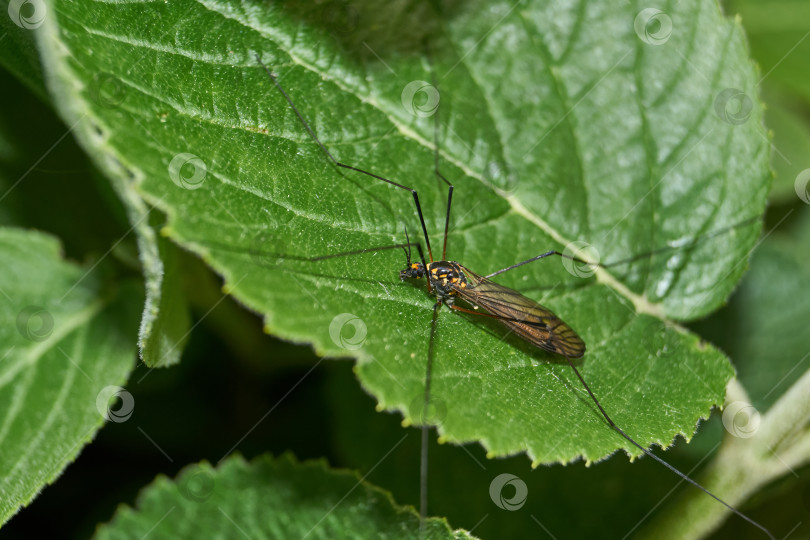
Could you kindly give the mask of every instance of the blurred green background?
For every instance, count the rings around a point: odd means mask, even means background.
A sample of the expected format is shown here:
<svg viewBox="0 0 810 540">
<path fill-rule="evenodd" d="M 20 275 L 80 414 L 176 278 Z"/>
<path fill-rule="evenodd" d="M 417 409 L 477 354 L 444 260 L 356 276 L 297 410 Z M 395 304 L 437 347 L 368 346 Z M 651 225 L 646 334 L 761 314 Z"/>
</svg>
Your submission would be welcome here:
<svg viewBox="0 0 810 540">
<path fill-rule="evenodd" d="M 134 504 L 138 491 L 160 473 L 173 476 L 188 463 L 206 459 L 215 464 L 235 447 L 248 458 L 267 452 L 291 451 L 300 459 L 326 457 L 333 467 L 357 469 L 372 483 L 392 492 L 397 503 L 418 505 L 419 430 L 400 426 L 400 416 L 375 412 L 374 401 L 357 385 L 350 362 L 317 358 L 308 347 L 289 344 L 262 334 L 260 320 L 220 292 L 220 280 L 195 258 L 185 254 L 182 265 L 196 326 L 179 367 L 155 370 L 137 367 L 127 388 L 135 397 L 135 412 L 130 422 L 107 425 L 60 478 L 0 531 L 2 538 L 27 538 L 37 535 L 71 538 L 88 537 L 98 523 L 109 520 L 119 503 Z M 755 405 L 766 410 L 810 365 L 810 334 L 806 331 L 810 313 L 810 207 L 797 196 L 794 181 L 810 164 L 810 3 L 803 1 L 758 1 L 726 1 L 725 13 L 740 14 L 761 73 L 761 95 L 767 106 L 767 124 L 773 132 L 772 166 L 776 174 L 765 230 L 768 235 L 754 255 L 749 272 L 727 307 L 692 328 L 729 354 Z M 625 537 L 639 522 L 688 486 L 647 458 L 632 464 L 622 454 L 588 468 L 582 463 L 531 470 L 525 456 L 489 461 L 477 443 L 461 447 L 436 444 L 435 432 L 431 442 L 430 514 L 449 518 L 451 526 L 470 529 L 481 538 L 534 537 Z M 10 74 L 0 69 L 0 88 L 4 105 L 0 110 L 0 187 L 3 193 L 24 174 L 25 178 L 0 205 L 0 223 L 33 227 L 54 233 L 64 241 L 68 258 L 88 262 L 106 251 L 129 227 L 114 194 L 71 137 L 66 137 L 41 161 L 37 161 L 66 131 L 51 107 Z M 810 471 L 806 468 L 789 472 L 741 508 L 781 537 L 810 537 Z M 717 413 L 690 443 L 660 454 L 685 472 L 707 461 L 724 432 Z M 526 481 L 530 496 L 522 512 L 506 512 L 491 503 L 487 489 L 492 478 L 506 471 Z M 717 538 L 761 538 L 761 533 L 734 517 L 716 534 Z M 121 270 L 136 275 L 134 238 L 130 237 L 114 251 Z M 91 200 L 92 212 L 65 212 L 66 208 L 85 208 Z M 404 437 L 404 441 L 383 462 L 377 461 Z M 77 176 L 94 179 L 93 183 L 64 181 Z"/>
</svg>

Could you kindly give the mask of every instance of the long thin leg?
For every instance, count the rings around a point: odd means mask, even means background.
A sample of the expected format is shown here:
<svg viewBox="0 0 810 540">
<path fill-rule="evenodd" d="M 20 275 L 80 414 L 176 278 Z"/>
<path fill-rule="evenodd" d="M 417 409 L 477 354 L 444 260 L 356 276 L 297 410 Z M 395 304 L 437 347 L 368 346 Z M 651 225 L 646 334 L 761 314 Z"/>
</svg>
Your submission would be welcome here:
<svg viewBox="0 0 810 540">
<path fill-rule="evenodd" d="M 396 249 L 405 249 L 407 254 L 410 247 L 415 246 L 423 259 L 421 244 L 409 241 L 405 243 L 373 247 L 331 254 L 311 257 L 306 257 L 281 253 L 267 252 L 249 249 L 246 251 L 243 246 L 221 243 L 215 241 L 207 240 L 204 245 L 227 251 L 238 253 L 248 253 L 252 255 L 260 255 L 273 256 L 288 260 L 311 262 L 343 257 Z"/>
<path fill-rule="evenodd" d="M 766 528 L 733 507 L 681 471 L 660 458 L 638 443 L 621 429 L 610 417 L 601 405 L 599 401 L 569 357 L 565 356 L 568 363 L 588 393 L 594 403 L 611 428 L 632 444 L 638 448 L 646 455 L 658 462 L 684 480 L 688 482 L 719 502 L 734 513 L 746 521 L 760 529 L 764 532 L 773 540 L 773 535 Z M 500 320 L 511 320 L 495 315 L 463 308 L 453 305 L 448 306 L 455 310 L 471 314 L 493 318 Z"/>
<path fill-rule="evenodd" d="M 730 505 L 684 473 L 657 456 L 642 446 L 638 443 L 615 424 L 603 408 L 592 391 L 570 359 L 566 357 L 569 365 L 573 370 L 611 428 L 639 449 L 646 455 L 658 462 L 683 479 L 699 489 L 720 503 L 735 514 L 764 532 L 771 540 L 775 540 L 769 530 Z"/>
<path fill-rule="evenodd" d="M 424 397 L 422 415 L 420 467 L 420 537 L 424 537 L 424 529 L 428 506 L 428 460 L 429 428 L 428 419 L 430 403 L 430 389 L 432 378 L 432 367 L 433 363 L 435 335 L 439 310 L 442 304 L 440 300 L 434 306 L 429 342 L 428 359 L 426 367 Z M 439 169 L 439 149 L 438 145 L 439 125 L 438 106 L 434 116 L 434 174 L 448 185 L 448 196 L 442 254 L 442 260 L 446 260 L 447 242 L 452 198 L 454 187 L 441 173 Z M 431 74 L 433 87 L 437 88 L 437 80 L 431 63 Z M 432 288 L 428 277 L 427 282 L 429 294 L 432 294 Z M 430 56 L 427 41 L 424 44 L 428 57 Z"/>
<path fill-rule="evenodd" d="M 439 128 L 440 124 L 439 119 L 440 104 L 439 103 L 434 114 L 434 174 L 448 186 L 448 193 L 444 234 L 442 256 L 442 260 L 447 260 L 447 245 L 449 229 L 449 223 L 451 211 L 451 204 L 454 187 L 440 171 L 439 164 Z M 438 90 L 438 83 L 432 61 L 430 62 L 432 83 L 433 87 Z M 426 41 L 424 47 L 428 58 L 431 58 L 429 47 Z"/>
<path fill-rule="evenodd" d="M 372 252 L 376 252 L 399 248 L 406 249 L 413 245 L 418 245 L 421 249 L 421 245 L 408 242 L 404 244 L 398 244 L 386 246 L 382 246 L 344 252 L 319 256 L 299 260 L 307 260 L 312 262 L 336 258 Z"/>
<path fill-rule="evenodd" d="M 599 264 L 599 267 L 608 268 L 632 263 L 639 260 L 652 257 L 659 254 L 677 250 L 681 250 L 688 249 L 695 246 L 701 241 L 712 238 L 733 230 L 755 223 L 761 219 L 759 216 L 753 216 L 742 220 L 729 226 L 705 233 L 694 238 L 687 242 L 677 245 L 669 245 L 622 259 Z"/>
<path fill-rule="evenodd" d="M 448 199 L 446 215 L 444 238 L 443 246 L 442 259 L 447 261 L 447 254 L 446 256 L 447 246 L 447 242 L 449 227 L 450 214 L 451 204 L 454 187 L 436 168 L 435 173 L 449 185 L 448 194 Z"/>
<path fill-rule="evenodd" d="M 479 311 L 467 309 L 456 305 L 452 305 L 448 304 L 448 307 L 455 311 L 476 315 L 490 318 L 505 322 L 515 322 L 530 326 L 536 326 L 537 324 L 527 320 L 510 317 L 506 317 L 489 313 L 484 311 Z"/>
<path fill-rule="evenodd" d="M 418 215 L 431 261 L 433 260 L 431 248 L 422 211 L 417 192 L 416 190 L 367 171 L 341 162 L 336 159 L 319 139 L 301 113 L 296 107 L 290 97 L 278 81 L 276 77 L 272 72 L 261 60 L 258 54 L 256 56 L 258 62 L 265 71 L 270 79 L 286 100 L 299 119 L 302 124 L 324 153 L 336 166 L 361 173 L 385 182 L 394 186 L 411 192 L 415 203 Z"/>
<path fill-rule="evenodd" d="M 482 311 L 471 310 L 452 304 L 448 304 L 448 307 L 455 311 L 486 317 L 502 321 L 511 322 L 518 322 L 528 324 L 526 321 L 520 319 L 514 318 L 505 317 L 498 315 L 493 314 Z"/>
<path fill-rule="evenodd" d="M 758 220 L 758 217 L 751 217 L 730 226 L 696 237 L 689 242 L 682 245 L 674 246 L 666 246 L 647 252 L 622 259 L 605 263 L 593 262 L 586 261 L 560 252 L 555 250 L 550 251 L 520 262 L 497 271 L 485 276 L 489 278 L 549 256 L 555 255 L 583 264 L 591 266 L 597 266 L 604 269 L 628 264 L 663 253 L 671 251 L 686 249 L 695 245 L 700 241 L 718 236 L 732 230 L 746 226 Z"/>
<path fill-rule="evenodd" d="M 513 269 L 517 268 L 535 261 L 552 255 L 556 255 L 576 261 L 585 264 L 595 264 L 593 263 L 589 263 L 554 250 L 553 250 L 515 264 L 484 276 L 487 279 L 506 272 Z"/>
<path fill-rule="evenodd" d="M 434 305 L 429 342 L 428 359 L 426 366 L 425 385 L 421 424 L 420 485 L 420 528 L 422 532 L 427 515 L 428 493 L 428 461 L 429 423 L 430 390 L 432 378 L 432 367 L 434 355 L 434 347 L 435 335 L 439 310 L 442 304 L 440 301 Z"/>
<path fill-rule="evenodd" d="M 448 189 L 448 193 L 446 215 L 444 234 L 442 257 L 442 260 L 447 260 L 447 245 L 449 229 L 449 223 L 451 211 L 451 205 L 454 188 L 453 184 L 449 182 L 439 170 L 438 166 L 439 160 L 438 142 L 435 143 L 434 166 L 434 173 L 449 186 Z M 438 133 L 438 112 L 437 115 L 435 131 L 436 137 Z"/>
</svg>

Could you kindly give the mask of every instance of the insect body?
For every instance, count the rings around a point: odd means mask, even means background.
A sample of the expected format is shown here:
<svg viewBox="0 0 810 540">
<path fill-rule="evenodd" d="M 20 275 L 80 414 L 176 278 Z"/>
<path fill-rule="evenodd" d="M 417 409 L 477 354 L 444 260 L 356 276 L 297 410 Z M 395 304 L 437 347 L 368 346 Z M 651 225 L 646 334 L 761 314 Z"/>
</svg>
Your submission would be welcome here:
<svg viewBox="0 0 810 540">
<path fill-rule="evenodd" d="M 436 290 L 437 297 L 441 298 L 447 303 L 452 305 L 453 297 L 458 294 L 458 289 L 463 289 L 467 287 L 467 280 L 462 266 L 458 262 L 439 261 L 430 263 L 426 270 L 428 276 L 432 287 Z"/>
<path fill-rule="evenodd" d="M 458 262 L 442 261 L 431 262 L 426 265 L 422 263 L 409 263 L 400 273 L 401 280 L 412 278 L 421 278 L 427 275 L 429 280 L 429 288 L 435 291 L 438 300 L 452 307 L 458 288 L 463 289 L 467 287 L 467 279 L 464 273 L 464 269 Z"/>
<path fill-rule="evenodd" d="M 495 319 L 523 339 L 539 348 L 564 357 L 610 428 L 643 452 L 647 456 L 656 461 L 719 502 L 731 511 L 773 538 L 767 529 L 721 499 L 637 442 L 614 423 L 572 361 L 583 356 L 585 352 L 585 344 L 573 329 L 548 309 L 518 292 L 490 280 L 490 278 L 554 254 L 587 265 L 593 264 L 556 251 L 549 251 L 484 276 L 478 275 L 457 262 L 445 260 L 452 198 L 454 187 L 438 170 L 438 146 L 434 158 L 434 174 L 448 186 L 448 191 L 442 260 L 434 261 L 422 210 L 416 190 L 365 170 L 338 161 L 322 143 L 276 78 L 257 56 L 258 61 L 313 139 L 336 167 L 360 173 L 398 188 L 411 192 L 419 219 L 428 256 L 426 261 L 420 243 L 408 243 L 379 249 L 402 247 L 406 251 L 407 265 L 400 273 L 400 280 L 426 278 L 429 292 L 436 297 L 433 314 L 425 378 L 423 410 L 426 414 L 430 404 L 431 377 L 434 352 L 433 346 L 439 310 L 442 304 L 456 311 Z M 423 519 L 427 514 L 427 449 L 428 423 L 423 417 L 422 436 L 420 513 Z M 412 262 L 410 248 L 414 244 L 417 248 L 421 261 Z M 355 251 L 310 259 L 315 260 L 359 253 Z M 459 299 L 470 305 L 473 310 L 455 304 Z"/>
<path fill-rule="evenodd" d="M 405 270 L 400 271 L 400 279 L 428 277 L 428 288 L 437 298 L 438 303 L 442 303 L 455 310 L 495 318 L 516 334 L 531 343 L 547 351 L 572 359 L 580 358 L 584 355 L 586 347 L 584 342 L 573 329 L 547 308 L 515 291 L 477 274 L 457 262 L 439 261 L 426 264 L 409 262 Z M 488 313 L 465 309 L 454 304 L 455 298 L 461 298 L 476 309 L 481 308 Z"/>
</svg>

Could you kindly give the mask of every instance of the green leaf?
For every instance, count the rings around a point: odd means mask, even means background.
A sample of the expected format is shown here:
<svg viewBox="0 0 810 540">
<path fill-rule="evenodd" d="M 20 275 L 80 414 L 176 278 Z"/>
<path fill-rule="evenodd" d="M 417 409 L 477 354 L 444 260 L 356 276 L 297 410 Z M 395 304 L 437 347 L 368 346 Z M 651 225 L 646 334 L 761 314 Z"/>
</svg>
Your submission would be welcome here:
<svg viewBox="0 0 810 540">
<path fill-rule="evenodd" d="M 162 238 L 154 238 L 160 251 L 160 257 L 149 259 L 162 264 L 153 271 L 155 276 L 151 281 L 147 271 L 147 283 L 151 285 L 142 319 L 139 343 L 141 350 L 141 358 L 148 367 L 165 367 L 178 363 L 190 331 L 190 316 L 182 287 L 177 248 Z"/>
<path fill-rule="evenodd" d="M 90 270 L 60 260 L 60 245 L 53 237 L 39 233 L 0 227 L 0 252 L 5 268 L 0 275 L 0 288 L 7 301 L 0 303 L 0 399 L 0 448 L 0 523 L 6 522 L 21 506 L 27 505 L 44 486 L 52 482 L 91 439 L 112 413 L 117 421 L 125 420 L 130 404 L 122 387 L 133 365 L 134 341 L 140 290 L 130 284 L 117 291 L 106 290 Z M 105 398 L 121 396 L 122 404 L 109 411 Z"/>
<path fill-rule="evenodd" d="M 750 278 L 745 281 L 732 307 L 739 314 L 741 309 L 747 309 L 747 316 L 738 318 L 736 332 L 739 337 L 727 350 L 732 357 L 739 360 L 741 367 L 740 377 L 758 410 L 765 410 L 809 367 L 807 355 L 810 345 L 810 340 L 804 330 L 810 313 L 810 304 L 805 296 L 795 294 L 810 280 L 810 266 L 808 262 L 808 244 L 779 239 L 764 244 L 753 260 Z M 781 279 L 772 279 L 777 270 Z M 810 222 L 805 218 L 805 226 Z"/>
<path fill-rule="evenodd" d="M 324 461 L 297 463 L 288 455 L 275 459 L 265 455 L 249 463 L 239 456 L 229 458 L 216 469 L 205 462 L 185 468 L 174 481 L 160 476 L 140 494 L 136 509 L 125 507 L 119 509 L 112 521 L 98 529 L 97 539 L 140 538 L 147 534 L 156 538 L 202 537 L 211 538 L 226 538 L 242 535 L 252 538 L 396 538 L 417 537 L 420 529 L 419 518 L 412 508 L 396 506 L 388 493 L 365 483 L 354 473 L 329 470 Z M 425 538 L 474 538 L 463 531 L 451 532 L 445 520 L 429 519 L 425 525 Z"/>
<path fill-rule="evenodd" d="M 797 201 L 797 194 L 801 192 L 796 184 L 798 176 L 807 168 L 806 156 L 810 155 L 810 126 L 802 114 L 802 106 L 774 93 L 769 93 L 767 98 L 768 108 L 766 114 L 767 126 L 773 130 L 773 149 L 772 162 L 775 175 L 772 192 L 770 199 L 772 204 L 785 203 L 790 204 Z"/>
<path fill-rule="evenodd" d="M 810 68 L 810 34 L 808 34 L 807 21 L 810 16 L 810 7 L 807 3 L 790 0 L 772 0 L 768 2 L 760 2 L 756 0 L 729 0 L 728 11 L 739 15 L 744 21 L 746 33 L 750 41 L 752 56 L 759 64 L 763 73 L 762 83 L 798 94 L 805 100 L 810 100 L 810 80 L 805 76 Z"/>
<path fill-rule="evenodd" d="M 146 285 L 146 297 L 138 341 L 141 358 L 149 367 L 164 367 L 178 363 L 184 347 L 190 324 L 186 303 L 175 267 L 176 257 L 168 243 L 159 240 L 155 230 L 149 226 L 149 210 L 140 198 L 132 192 L 128 177 L 114 178 L 113 185 L 126 209 L 127 215 L 138 241 L 140 260 Z M 10 17 L 0 24 L 0 31 L 5 30 L 0 42 L 7 37 L 16 46 L 0 49 L 0 62 L 33 90 L 44 100 L 48 100 L 33 38 L 33 30 L 40 25 L 35 24 L 33 28 L 21 28 L 14 24 L 14 19 Z M 90 83 L 89 92 L 96 105 L 102 107 L 116 106 L 125 96 L 118 80 L 105 72 L 94 77 Z M 37 11 L 47 13 L 48 9 L 44 1 L 27 2 L 27 7 L 32 9 L 32 20 L 38 20 Z M 33 160 L 37 161 L 49 155 L 52 148 L 44 153 L 38 153 Z M 3 199 L 18 186 L 14 185 L 9 191 L 3 190 Z M 18 19 L 20 24 L 27 25 L 25 20 Z M 110 163 L 102 163 L 102 167 L 110 167 Z M 0 145 L 0 157 L 5 153 Z M 29 177 L 30 170 L 21 176 Z"/>
<path fill-rule="evenodd" d="M 810 279 L 810 212 L 802 206 L 794 220 L 794 230 L 773 234 L 764 239 L 751 261 L 751 270 L 743 280 L 739 289 L 727 306 L 699 326 L 700 330 L 733 358 L 739 371 L 739 377 L 756 408 L 764 413 L 810 366 L 810 336 L 804 331 L 810 316 L 810 299 L 798 293 Z"/>
<path fill-rule="evenodd" d="M 810 211 L 805 205 L 786 211 L 776 206 L 772 211 L 778 218 L 792 218 L 789 226 L 774 231 L 766 237 L 752 258 L 751 269 L 727 306 L 697 326 L 702 333 L 729 353 L 738 369 L 739 382 L 729 386 L 726 406 L 717 422 L 718 432 L 714 444 L 719 445 L 720 432 L 725 438 L 710 464 L 695 479 L 710 491 L 720 495 L 730 505 L 739 508 L 752 495 L 768 485 L 780 487 L 768 490 L 771 499 L 776 492 L 789 491 L 766 503 L 746 505 L 754 511 L 749 516 L 770 528 L 776 534 L 806 509 L 791 507 L 790 500 L 797 498 L 788 490 L 793 476 L 810 462 L 810 372 L 808 365 L 810 338 L 804 330 L 810 313 L 810 305 L 804 295 L 797 294 L 810 278 L 810 267 L 808 263 L 810 232 Z M 668 503 L 666 510 L 646 525 L 640 535 L 658 538 L 684 538 L 703 537 L 715 530 L 730 514 L 721 505 L 707 505 L 703 493 L 692 490 L 682 492 Z M 737 519 L 733 526 L 753 531 L 748 525 Z"/>
<path fill-rule="evenodd" d="M 420 417 L 433 302 L 419 284 L 402 284 L 397 273 L 406 262 L 400 249 L 308 262 L 301 259 L 402 242 L 405 223 L 414 239 L 421 238 L 409 192 L 331 165 L 255 60 L 257 53 L 273 70 L 329 149 L 341 160 L 418 189 L 435 256 L 440 257 L 447 191 L 433 177 L 433 118 L 413 115 L 426 102 L 406 100 L 413 81 L 431 81 L 434 68 L 441 96 L 439 139 L 442 172 L 455 184 L 448 256 L 483 274 L 577 240 L 594 245 L 604 263 L 634 259 L 584 280 L 553 258 L 508 272 L 497 279 L 541 301 L 568 322 L 589 345 L 580 371 L 615 422 L 642 444 L 668 445 L 678 433 L 690 437 L 698 419 L 723 400 L 725 386 L 733 372 L 724 356 L 672 322 L 705 316 L 724 302 L 745 269 L 769 187 L 768 147 L 756 94 L 756 78 L 738 25 L 722 18 L 714 1 L 683 1 L 661 14 L 603 0 L 572 7 L 469 2 L 436 14 L 420 3 L 385 6 L 362 2 L 309 7 L 247 2 L 99 4 L 91 11 L 69 2 L 55 2 L 39 41 L 59 108 L 97 162 L 113 162 L 108 174 L 131 177 L 144 197 L 169 216 L 165 234 L 201 256 L 224 277 L 228 291 L 265 317 L 268 332 L 313 345 L 320 354 L 358 357 L 358 377 L 384 409 L 398 409 L 409 419 Z M 526 451 L 534 462 L 598 459 L 630 444 L 609 429 L 567 365 L 508 336 L 499 325 L 442 310 L 436 331 L 431 400 L 441 414 L 439 432 L 448 441 L 480 440 L 493 456 Z M 102 73 L 114 78 L 126 97 L 115 106 L 98 106 L 91 94 L 92 81 Z"/>
</svg>

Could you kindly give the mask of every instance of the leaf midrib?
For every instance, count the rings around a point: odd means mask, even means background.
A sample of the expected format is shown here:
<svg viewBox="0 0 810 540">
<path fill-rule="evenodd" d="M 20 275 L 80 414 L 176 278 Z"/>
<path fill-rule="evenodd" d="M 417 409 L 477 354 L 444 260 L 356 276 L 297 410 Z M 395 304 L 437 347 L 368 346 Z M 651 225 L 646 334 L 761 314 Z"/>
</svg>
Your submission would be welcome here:
<svg viewBox="0 0 810 540">
<path fill-rule="evenodd" d="M 257 32 L 266 39 L 273 42 L 288 55 L 293 63 L 327 80 L 341 90 L 355 97 L 362 103 L 369 105 L 385 117 L 404 138 L 418 144 L 432 152 L 436 150 L 436 144 L 428 141 L 390 114 L 382 104 L 371 96 L 349 86 L 295 54 L 292 50 L 288 50 L 285 43 L 262 25 L 253 26 L 244 16 L 223 12 L 218 4 L 197 0 L 198 4 L 226 19 L 234 21 L 249 30 Z M 643 295 L 634 293 L 609 271 L 603 268 L 597 268 L 595 274 L 599 282 L 613 289 L 632 303 L 637 314 L 645 313 L 660 319 L 667 320 L 663 310 L 663 304 L 651 302 Z M 520 216 L 561 245 L 567 245 L 571 243 L 560 231 L 538 215 L 527 208 L 514 196 L 503 196 L 493 190 L 493 195 L 504 200 L 515 214 Z M 462 171 L 465 175 L 475 179 L 485 186 L 491 187 L 484 177 L 441 147 L 439 153 L 442 158 Z M 170 50 L 165 47 L 158 48 L 144 42 L 131 44 L 159 51 L 183 55 L 186 51 Z M 120 36 L 94 32 L 101 37 L 120 40 Z M 236 184 L 223 181 L 222 175 L 211 172 L 215 177 L 231 186 L 241 188 Z M 145 90 L 126 80 L 127 84 L 150 96 Z M 185 113 L 170 103 L 166 103 L 179 113 Z M 244 126 L 222 126 L 234 129 L 244 129 Z M 214 63 L 208 58 L 200 58 L 203 62 Z M 493 113 L 489 112 L 490 118 L 494 120 Z M 278 201 L 268 200 L 276 205 Z M 498 125 L 493 121 L 496 131 Z M 250 193 L 264 199 L 261 195 Z M 313 217 L 304 215 L 308 220 Z M 153 95 L 154 99 L 162 100 Z"/>
<path fill-rule="evenodd" d="M 40 426 L 39 430 L 33 439 L 27 441 L 28 448 L 36 448 L 45 437 L 57 417 L 64 412 L 63 406 L 73 385 L 77 372 L 80 368 L 78 364 L 70 361 L 71 365 L 66 371 L 55 400 L 53 401 L 46 417 Z M 17 457 L 17 461 L 7 474 L 7 478 L 13 478 L 17 471 L 26 467 L 29 463 L 31 456 L 30 452 L 24 452 Z M 75 348 L 84 348 L 84 342 L 87 336 L 88 330 L 87 325 L 83 325 L 77 332 L 77 339 L 75 344 Z M 39 481 L 50 473 L 52 468 L 45 472 L 38 470 L 39 474 Z M 73 355 L 83 359 L 83 355 L 74 353 Z"/>
<path fill-rule="evenodd" d="M 63 324 L 58 325 L 57 329 L 45 340 L 29 350 L 28 354 L 20 356 L 20 360 L 3 373 L 0 379 L 0 389 L 15 379 L 16 375 L 24 368 L 29 366 L 45 355 L 47 351 L 53 350 L 62 340 L 73 333 L 76 329 L 80 328 L 106 308 L 109 302 L 103 299 L 97 299 L 85 308 L 75 313 L 70 317 L 64 320 Z M 19 415 L 21 400 L 14 400 L 8 408 L 0 426 L 0 448 L 8 434 L 13 421 Z"/>
<path fill-rule="evenodd" d="M 108 305 L 107 299 L 99 298 L 82 309 L 75 312 L 65 319 L 60 320 L 60 324 L 56 326 L 50 336 L 29 349 L 27 354 L 21 355 L 16 363 L 5 368 L 0 378 L 0 390 L 12 381 L 18 372 L 40 358 L 68 335 L 94 317 Z M 2 443 L 2 437 L 0 437 L 0 443 Z"/>
<path fill-rule="evenodd" d="M 435 144 L 429 142 L 412 130 L 399 122 L 385 110 L 381 103 L 369 96 L 362 95 L 328 73 L 307 62 L 290 50 L 263 27 L 253 27 L 246 21 L 216 9 L 217 5 L 208 5 L 203 0 L 198 0 L 199 4 L 227 19 L 235 21 L 247 29 L 258 32 L 267 39 L 275 43 L 287 54 L 294 63 L 330 82 L 345 92 L 358 98 L 361 102 L 371 106 L 385 117 L 405 137 L 432 151 L 436 149 Z M 666 321 L 661 304 L 649 302 L 644 296 L 633 293 L 620 281 L 604 268 L 597 268 L 595 275 L 598 281 L 612 288 L 618 293 L 631 301 L 638 314 L 645 313 Z M 542 218 L 529 210 L 513 196 L 506 197 L 493 193 L 510 205 L 513 211 L 534 225 L 561 245 L 568 245 L 571 241 Z M 440 148 L 438 153 L 446 160 L 461 170 L 468 176 L 477 180 L 484 186 L 489 186 L 483 176 Z"/>
</svg>

